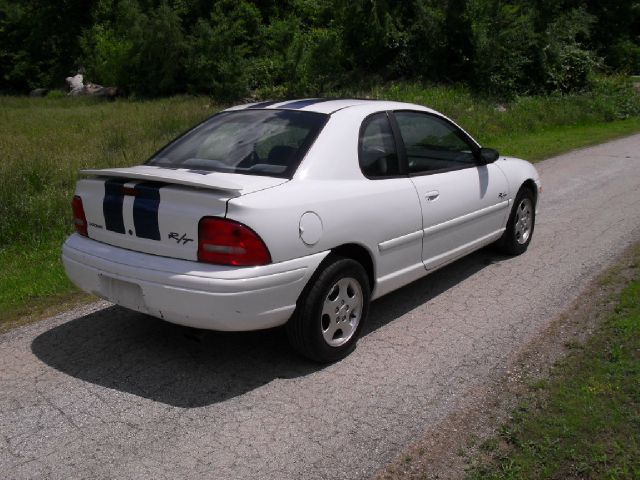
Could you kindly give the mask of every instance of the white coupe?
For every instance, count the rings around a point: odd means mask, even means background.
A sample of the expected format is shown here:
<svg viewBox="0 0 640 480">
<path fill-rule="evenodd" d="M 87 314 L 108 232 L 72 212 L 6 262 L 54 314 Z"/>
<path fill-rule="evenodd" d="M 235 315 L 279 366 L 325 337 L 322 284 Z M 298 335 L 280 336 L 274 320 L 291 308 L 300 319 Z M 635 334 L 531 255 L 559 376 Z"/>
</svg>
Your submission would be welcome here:
<svg viewBox="0 0 640 480">
<path fill-rule="evenodd" d="M 540 186 L 539 174 L 529 162 L 500 156 L 495 150 L 481 147 L 468 133 L 442 114 L 423 106 L 386 101 L 308 99 L 282 102 L 263 102 L 234 107 L 217 113 L 163 148 L 142 166 L 82 171 L 72 203 L 76 232 L 64 244 L 62 258 L 69 278 L 80 288 L 122 306 L 180 324 L 205 329 L 235 331 L 262 329 L 284 325 L 293 348 L 310 359 L 323 362 L 339 360 L 353 349 L 367 317 L 370 301 L 409 283 L 473 251 L 495 242 L 510 254 L 523 254 L 531 241 Z"/>
</svg>

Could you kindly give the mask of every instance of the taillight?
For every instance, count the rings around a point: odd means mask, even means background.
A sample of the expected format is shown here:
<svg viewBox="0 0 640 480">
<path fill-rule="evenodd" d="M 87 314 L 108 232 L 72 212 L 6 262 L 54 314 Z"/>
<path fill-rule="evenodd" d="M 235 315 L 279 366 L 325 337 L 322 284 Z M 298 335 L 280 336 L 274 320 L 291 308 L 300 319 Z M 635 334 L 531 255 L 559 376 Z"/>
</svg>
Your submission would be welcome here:
<svg viewBox="0 0 640 480">
<path fill-rule="evenodd" d="M 270 253 L 261 238 L 252 230 L 243 224 L 230 220 L 212 217 L 203 217 L 199 223 L 198 254 L 198 261 L 225 265 L 242 266 L 252 266 L 263 265 L 271 263 Z"/>
<path fill-rule="evenodd" d="M 76 195 L 72 198 L 73 221 L 76 231 L 80 234 L 84 236 L 88 236 L 87 226 L 87 222 L 83 207 L 82 201 L 80 197 Z"/>
</svg>

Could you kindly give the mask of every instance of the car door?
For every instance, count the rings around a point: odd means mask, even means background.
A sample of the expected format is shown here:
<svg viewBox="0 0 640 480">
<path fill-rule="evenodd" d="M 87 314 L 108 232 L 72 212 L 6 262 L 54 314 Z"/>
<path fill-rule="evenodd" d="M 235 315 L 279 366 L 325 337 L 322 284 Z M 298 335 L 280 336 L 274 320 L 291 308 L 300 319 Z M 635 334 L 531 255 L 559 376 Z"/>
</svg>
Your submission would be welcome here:
<svg viewBox="0 0 640 480">
<path fill-rule="evenodd" d="M 393 116 L 397 133 L 401 139 L 401 146 L 409 176 L 418 193 L 422 209 L 423 227 L 422 259 L 425 267 L 431 270 L 491 241 L 500 235 L 508 209 L 508 186 L 505 176 L 494 164 L 479 164 L 478 145 L 459 128 L 447 119 L 431 113 L 415 111 L 396 111 Z"/>
<path fill-rule="evenodd" d="M 358 154 L 360 169 L 367 180 L 358 187 L 358 198 L 368 204 L 359 220 L 372 248 L 377 252 L 376 267 L 377 282 L 374 296 L 377 297 L 425 275 L 422 259 L 422 223 L 420 203 L 413 184 L 400 164 L 396 138 L 387 112 L 378 112 L 367 117 L 361 125 L 358 146 Z"/>
</svg>

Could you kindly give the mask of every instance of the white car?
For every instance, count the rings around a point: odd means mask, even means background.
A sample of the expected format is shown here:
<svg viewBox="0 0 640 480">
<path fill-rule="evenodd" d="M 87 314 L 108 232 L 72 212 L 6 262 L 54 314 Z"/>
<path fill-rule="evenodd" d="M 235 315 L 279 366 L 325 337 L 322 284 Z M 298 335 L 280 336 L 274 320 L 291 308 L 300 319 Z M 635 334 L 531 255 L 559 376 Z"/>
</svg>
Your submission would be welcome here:
<svg viewBox="0 0 640 480">
<path fill-rule="evenodd" d="M 499 157 L 497 151 L 483 147 L 447 117 L 424 106 L 386 101 L 308 99 L 282 102 L 264 102 L 230 108 L 211 117 L 160 150 L 143 166 L 83 171 L 72 202 L 76 231 L 63 246 L 63 260 L 68 277 L 80 288 L 119 305 L 183 325 L 211 330 L 240 331 L 285 326 L 291 343 L 297 351 L 313 360 L 327 362 L 342 358 L 353 349 L 367 317 L 370 301 L 409 283 L 481 247 L 497 241 L 510 255 L 525 252 L 531 240 L 540 185 L 539 175 L 531 164 L 520 159 Z"/>
</svg>

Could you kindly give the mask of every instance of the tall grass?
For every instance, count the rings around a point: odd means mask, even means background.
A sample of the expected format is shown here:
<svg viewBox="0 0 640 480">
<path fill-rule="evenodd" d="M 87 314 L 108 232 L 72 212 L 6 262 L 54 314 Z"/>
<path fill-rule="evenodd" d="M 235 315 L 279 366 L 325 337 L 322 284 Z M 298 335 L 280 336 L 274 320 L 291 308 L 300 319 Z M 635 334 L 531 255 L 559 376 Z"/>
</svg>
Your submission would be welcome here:
<svg viewBox="0 0 640 480">
<path fill-rule="evenodd" d="M 0 97 L 0 318 L 3 311 L 23 304 L 31 298 L 69 291 L 71 287 L 64 277 L 58 258 L 60 244 L 71 229 L 69 205 L 79 169 L 91 167 L 96 168 L 140 164 L 165 143 L 190 126 L 215 113 L 219 108 L 203 97 L 179 96 L 151 101 L 120 100 L 110 103 L 84 98 L 48 98 Z M 411 102 L 430 106 L 450 116 L 484 144 L 496 147 L 503 153 L 533 159 L 640 129 L 640 95 L 634 94 L 626 79 L 600 79 L 590 93 L 539 97 L 522 97 L 502 106 L 490 99 L 476 97 L 463 87 L 427 86 L 415 83 L 395 83 L 360 91 L 332 92 L 337 96 L 379 98 Z M 609 121 L 631 117 L 627 122 L 602 124 Z"/>
</svg>

